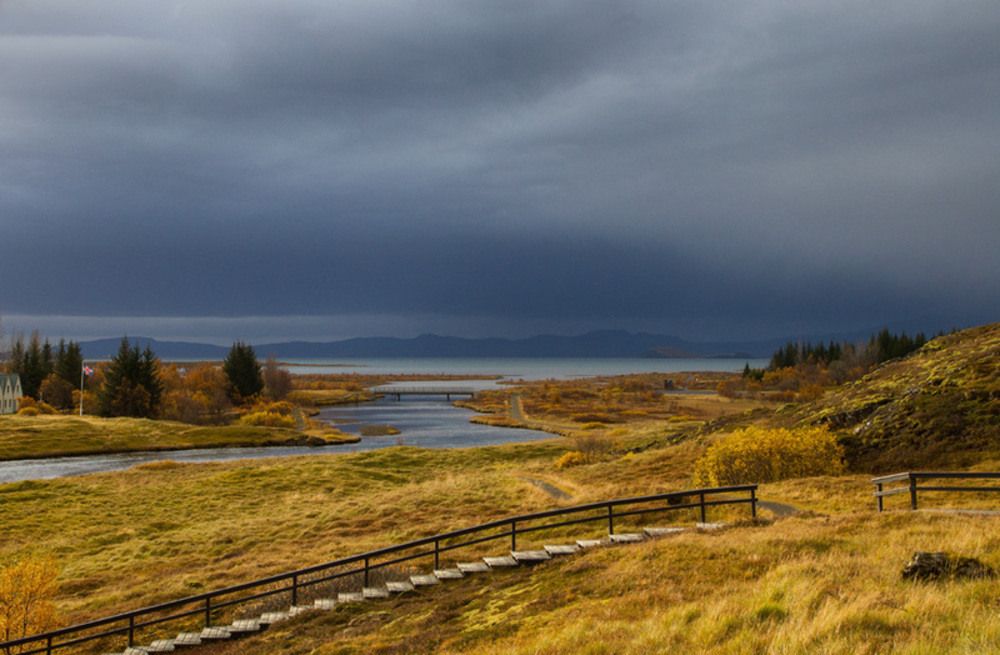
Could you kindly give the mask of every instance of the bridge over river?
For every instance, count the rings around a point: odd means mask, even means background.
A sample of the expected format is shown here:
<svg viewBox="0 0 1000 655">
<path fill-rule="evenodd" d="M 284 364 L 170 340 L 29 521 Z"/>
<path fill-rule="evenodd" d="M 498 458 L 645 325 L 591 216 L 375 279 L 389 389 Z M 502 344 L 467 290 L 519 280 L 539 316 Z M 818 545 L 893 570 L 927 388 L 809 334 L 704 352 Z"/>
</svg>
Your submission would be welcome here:
<svg viewBox="0 0 1000 655">
<path fill-rule="evenodd" d="M 411 386 L 391 385 L 371 386 L 370 391 L 376 394 L 392 397 L 394 396 L 399 401 L 403 395 L 430 395 L 445 396 L 450 402 L 451 396 L 462 396 L 475 397 L 477 393 L 480 389 L 470 387 L 450 386 Z"/>
</svg>

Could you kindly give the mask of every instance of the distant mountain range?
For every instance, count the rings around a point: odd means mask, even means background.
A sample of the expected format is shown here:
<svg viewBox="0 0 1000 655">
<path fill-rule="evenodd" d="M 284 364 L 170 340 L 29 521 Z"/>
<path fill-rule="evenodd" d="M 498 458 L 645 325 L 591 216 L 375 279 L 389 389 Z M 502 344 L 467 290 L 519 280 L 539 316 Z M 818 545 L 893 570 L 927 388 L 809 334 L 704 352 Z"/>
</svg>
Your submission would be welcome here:
<svg viewBox="0 0 1000 655">
<path fill-rule="evenodd" d="M 690 342 L 677 337 L 629 332 L 622 330 L 604 330 L 573 336 L 543 335 L 520 339 L 450 337 L 427 334 L 413 338 L 365 337 L 329 342 L 312 342 L 298 341 L 275 343 L 252 344 L 261 359 L 271 354 L 286 362 L 313 359 L 430 358 L 662 358 L 666 359 L 703 358 L 753 359 L 768 358 L 790 339 L 777 339 L 748 342 Z M 130 342 L 144 348 L 148 345 L 163 360 L 220 360 L 225 358 L 231 347 L 192 342 L 160 341 L 146 337 L 130 338 Z M 121 342 L 120 337 L 81 342 L 82 351 L 87 359 L 103 359 L 116 354 Z"/>
</svg>

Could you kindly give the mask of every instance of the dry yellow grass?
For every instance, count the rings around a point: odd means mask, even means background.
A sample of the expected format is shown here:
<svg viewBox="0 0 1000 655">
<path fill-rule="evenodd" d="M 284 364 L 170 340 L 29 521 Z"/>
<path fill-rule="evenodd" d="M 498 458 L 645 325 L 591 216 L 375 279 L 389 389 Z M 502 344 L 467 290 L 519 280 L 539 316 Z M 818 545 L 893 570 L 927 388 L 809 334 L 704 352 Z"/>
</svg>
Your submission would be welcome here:
<svg viewBox="0 0 1000 655">
<path fill-rule="evenodd" d="M 212 654 L 314 653 L 323 654 L 363 652 L 524 653 L 992 653 L 1000 646 L 1000 584 L 994 580 L 917 583 L 901 580 L 900 570 L 916 550 L 948 550 L 979 558 L 997 568 L 1000 518 L 894 512 L 881 515 L 869 512 L 785 519 L 771 526 L 746 524 L 715 533 L 691 533 L 634 546 L 600 549 L 524 571 L 492 575 L 384 603 L 319 614 L 275 627 L 264 637 L 213 648 Z"/>
<path fill-rule="evenodd" d="M 903 512 L 875 513 L 868 476 L 841 476 L 791 480 L 762 486 L 760 497 L 799 506 L 808 512 L 770 525 L 746 524 L 717 533 L 690 533 L 646 544 L 588 552 L 529 571 L 494 574 L 379 603 L 344 607 L 277 626 L 260 637 L 205 649 L 209 654 L 460 652 L 517 653 L 717 652 L 722 653 L 987 652 L 1000 643 L 1000 586 L 996 581 L 904 583 L 898 573 L 915 550 L 950 550 L 1000 568 L 1000 518 Z M 620 435 L 626 447 L 640 450 L 628 457 L 560 470 L 554 462 L 574 444 L 568 440 L 453 451 L 395 448 L 358 454 L 195 465 L 168 463 L 141 466 L 126 472 L 0 486 L 0 520 L 6 528 L 1 552 L 9 554 L 42 549 L 63 564 L 57 608 L 64 621 L 77 622 L 501 517 L 563 505 L 688 488 L 693 464 L 705 449 L 692 441 L 673 445 L 664 425 L 649 423 Z M 528 481 L 541 479 L 573 495 L 572 501 L 557 501 Z M 695 518 L 690 512 L 679 520 L 690 525 Z"/>
</svg>

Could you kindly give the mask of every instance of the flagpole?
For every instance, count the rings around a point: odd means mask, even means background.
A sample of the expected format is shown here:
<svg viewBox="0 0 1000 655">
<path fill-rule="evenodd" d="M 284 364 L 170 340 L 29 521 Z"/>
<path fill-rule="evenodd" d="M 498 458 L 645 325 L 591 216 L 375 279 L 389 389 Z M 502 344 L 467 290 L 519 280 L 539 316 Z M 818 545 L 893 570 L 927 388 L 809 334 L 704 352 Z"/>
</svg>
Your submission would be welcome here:
<svg viewBox="0 0 1000 655">
<path fill-rule="evenodd" d="M 80 401 L 79 416 L 82 417 L 83 415 L 83 401 L 85 370 L 85 365 L 83 362 L 81 365 L 81 374 L 80 397 Z"/>
</svg>

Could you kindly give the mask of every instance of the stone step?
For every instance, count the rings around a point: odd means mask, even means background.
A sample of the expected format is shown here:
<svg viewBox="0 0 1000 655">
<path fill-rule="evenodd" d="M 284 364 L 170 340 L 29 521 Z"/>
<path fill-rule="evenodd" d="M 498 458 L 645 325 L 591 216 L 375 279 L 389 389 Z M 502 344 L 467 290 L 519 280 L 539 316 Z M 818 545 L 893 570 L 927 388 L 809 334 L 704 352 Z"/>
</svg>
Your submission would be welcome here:
<svg viewBox="0 0 1000 655">
<path fill-rule="evenodd" d="M 202 642 L 227 640 L 232 638 L 231 633 L 224 627 L 206 627 L 200 634 L 200 638 Z"/>
<path fill-rule="evenodd" d="M 389 592 L 387 588 L 383 587 L 365 587 L 362 591 L 363 597 L 366 599 L 381 599 L 389 597 Z"/>
<path fill-rule="evenodd" d="M 708 530 L 713 530 L 720 529 L 726 526 L 726 524 L 721 522 L 711 523 L 713 522 L 706 523 L 702 523 L 700 522 L 696 524 L 697 529 Z"/>
<path fill-rule="evenodd" d="M 262 627 L 260 621 L 255 619 L 243 619 L 239 620 L 235 620 L 230 626 L 226 627 L 234 637 L 240 636 L 245 634 L 249 634 L 261 631 Z"/>
<path fill-rule="evenodd" d="M 184 633 L 180 633 L 173 641 L 174 649 L 200 646 L 202 642 L 201 637 L 201 633 L 188 632 Z"/>
<path fill-rule="evenodd" d="M 450 580 L 455 580 L 464 578 L 464 574 L 457 568 L 453 569 L 442 569 L 436 570 L 432 573 L 441 581 Z"/>
<path fill-rule="evenodd" d="M 124 651 L 123 651 L 122 655 L 144 655 L 151 652 L 148 647 L 141 646 L 139 647 L 129 647 Z"/>
<path fill-rule="evenodd" d="M 266 626 L 288 619 L 290 615 L 288 612 L 267 612 L 262 614 L 258 620 L 261 626 Z"/>
<path fill-rule="evenodd" d="M 364 594 L 361 592 L 339 592 L 337 599 L 337 603 L 344 603 L 361 602 L 365 600 Z"/>
<path fill-rule="evenodd" d="M 580 550 L 580 546 L 575 544 L 573 545 L 546 545 L 542 548 L 551 556 L 564 556 L 574 554 Z"/>
<path fill-rule="evenodd" d="M 686 531 L 688 528 L 678 527 L 645 527 L 644 532 L 651 537 L 662 537 L 680 533 Z"/>
<path fill-rule="evenodd" d="M 489 567 L 493 568 L 514 567 L 519 565 L 517 560 L 510 556 L 500 556 L 498 557 L 484 557 L 483 560 Z"/>
<path fill-rule="evenodd" d="M 489 565 L 484 562 L 470 562 L 466 563 L 458 563 L 456 568 L 466 575 L 474 573 L 483 573 L 488 572 L 491 570 Z"/>
<path fill-rule="evenodd" d="M 317 610 L 314 604 L 307 606 L 294 606 L 290 607 L 287 613 L 289 618 L 297 616 L 301 614 Z"/>
<path fill-rule="evenodd" d="M 577 544 L 579 547 L 584 549 L 598 547 L 606 544 L 605 540 L 577 540 Z"/>
<path fill-rule="evenodd" d="M 608 535 L 612 543 L 620 544 L 637 543 L 645 540 L 648 537 L 643 533 L 623 533 L 619 534 Z"/>
<path fill-rule="evenodd" d="M 519 564 L 528 564 L 526 565 L 537 564 L 546 561 L 553 557 L 545 550 L 531 550 L 529 551 L 511 551 L 511 557 L 515 559 Z"/>
<path fill-rule="evenodd" d="M 432 575 L 414 575 L 409 578 L 414 587 L 429 586 L 439 584 L 440 580 L 436 576 L 431 574 Z"/>
<path fill-rule="evenodd" d="M 166 639 L 164 640 L 158 640 L 151 643 L 146 649 L 146 653 L 158 653 L 175 652 L 174 639 Z"/>
<path fill-rule="evenodd" d="M 314 607 L 320 610 L 328 611 L 334 609 L 334 608 L 338 602 L 337 599 L 327 598 L 323 599 L 318 599 L 314 601 Z"/>
<path fill-rule="evenodd" d="M 412 591 L 415 589 L 414 585 L 409 581 L 391 581 L 386 583 L 387 590 L 391 593 L 402 593 Z"/>
</svg>

